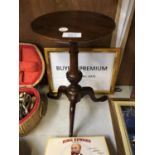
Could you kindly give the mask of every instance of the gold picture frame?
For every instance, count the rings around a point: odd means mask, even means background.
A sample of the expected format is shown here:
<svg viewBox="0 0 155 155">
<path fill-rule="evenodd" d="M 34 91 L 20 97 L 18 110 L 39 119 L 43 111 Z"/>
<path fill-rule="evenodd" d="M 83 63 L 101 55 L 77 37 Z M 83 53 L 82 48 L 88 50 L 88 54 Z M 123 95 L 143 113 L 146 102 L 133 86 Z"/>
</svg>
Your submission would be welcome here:
<svg viewBox="0 0 155 155">
<path fill-rule="evenodd" d="M 135 128 L 135 100 L 133 99 L 109 99 L 111 113 L 113 124 L 114 130 L 117 146 L 117 151 L 118 155 L 133 155 L 135 151 L 135 141 L 134 142 L 135 135 L 135 129 L 134 127 L 131 131 L 131 124 L 133 125 L 133 123 Z M 133 109 L 132 113 L 131 114 L 133 113 L 130 118 L 127 119 L 127 118 L 123 112 L 122 108 L 128 108 L 128 112 L 126 109 L 126 115 L 127 113 L 127 112 L 131 113 L 131 109 Z M 131 144 L 131 139 L 133 138 L 134 140 L 132 140 L 133 144 Z M 128 126 L 126 122 L 128 122 L 129 125 Z M 128 118 L 130 115 L 128 113 Z M 134 122 L 133 120 L 134 118 Z M 130 128 L 128 127 L 130 126 Z"/>
<path fill-rule="evenodd" d="M 103 52 L 104 53 L 115 53 L 115 59 L 114 57 L 113 67 L 111 83 L 110 88 L 108 91 L 102 90 L 96 90 L 95 93 L 100 94 L 107 93 L 105 94 L 110 94 L 114 92 L 115 85 L 118 73 L 120 66 L 120 62 L 121 52 L 120 48 L 79 48 L 79 52 L 83 52 L 84 54 L 84 52 L 99 53 Z M 70 48 L 44 48 L 44 53 L 46 65 L 47 71 L 48 82 L 49 86 L 49 90 L 50 92 L 57 93 L 57 89 L 56 91 L 53 87 L 53 78 L 51 66 L 50 53 L 52 52 L 65 53 L 70 50 L 68 49 Z M 65 76 L 64 78 L 66 78 Z"/>
</svg>

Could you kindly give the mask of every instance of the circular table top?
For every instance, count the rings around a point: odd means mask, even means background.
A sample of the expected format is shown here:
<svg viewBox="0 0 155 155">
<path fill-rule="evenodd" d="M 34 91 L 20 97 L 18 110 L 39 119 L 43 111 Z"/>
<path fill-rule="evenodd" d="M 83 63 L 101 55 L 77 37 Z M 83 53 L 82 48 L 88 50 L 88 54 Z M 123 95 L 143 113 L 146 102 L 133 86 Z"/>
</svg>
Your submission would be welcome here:
<svg viewBox="0 0 155 155">
<path fill-rule="evenodd" d="M 31 24 L 33 31 L 49 39 L 59 42 L 80 42 L 93 41 L 93 40 L 101 38 L 108 34 L 112 33 L 115 27 L 115 24 L 113 20 L 109 17 L 105 16 L 105 15 L 92 12 L 84 11 L 58 11 L 60 12 L 55 12 L 43 15 L 34 20 Z"/>
</svg>

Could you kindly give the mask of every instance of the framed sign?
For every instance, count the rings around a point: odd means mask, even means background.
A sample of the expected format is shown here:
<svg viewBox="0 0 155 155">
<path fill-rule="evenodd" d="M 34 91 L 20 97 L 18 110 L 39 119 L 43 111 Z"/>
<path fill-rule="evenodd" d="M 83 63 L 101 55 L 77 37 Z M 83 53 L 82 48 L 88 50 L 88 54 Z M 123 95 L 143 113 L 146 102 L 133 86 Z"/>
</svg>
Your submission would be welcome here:
<svg viewBox="0 0 155 155">
<path fill-rule="evenodd" d="M 82 86 L 88 86 L 92 87 L 95 91 L 97 93 L 112 93 L 114 90 L 116 80 L 120 64 L 120 49 L 118 48 L 80 48 L 79 51 L 79 68 L 82 72 L 83 73 L 83 77 L 79 84 Z M 68 54 L 69 49 L 67 48 L 45 48 L 44 51 L 46 61 L 48 78 L 49 87 L 50 91 L 55 92 L 57 92 L 59 86 L 64 85 L 69 85 L 69 83 L 66 77 L 66 72 L 68 71 L 69 67 L 69 52 Z"/>
<path fill-rule="evenodd" d="M 111 112 L 111 116 L 112 114 L 114 128 L 117 145 L 118 150 L 118 154 L 129 155 L 135 155 L 135 101 L 130 99 L 131 100 L 125 99 L 112 99 L 110 100 Z"/>
</svg>

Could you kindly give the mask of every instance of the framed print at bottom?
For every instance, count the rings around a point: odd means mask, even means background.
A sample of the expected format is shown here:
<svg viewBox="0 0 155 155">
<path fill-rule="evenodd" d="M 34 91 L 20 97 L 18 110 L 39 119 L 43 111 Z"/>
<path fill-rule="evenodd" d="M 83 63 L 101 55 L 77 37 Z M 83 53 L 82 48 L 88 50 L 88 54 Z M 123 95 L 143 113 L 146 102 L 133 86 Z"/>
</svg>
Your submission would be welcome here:
<svg viewBox="0 0 155 155">
<path fill-rule="evenodd" d="M 99 136 L 97 137 L 58 137 L 60 138 L 51 137 L 48 141 L 46 148 L 45 155 L 110 155 L 108 147 L 106 140 L 104 136 Z"/>
<path fill-rule="evenodd" d="M 118 154 L 129 155 L 135 155 L 135 101 L 130 99 L 110 99 L 111 114 L 112 116 L 113 123 L 115 134 L 117 144 L 117 148 Z"/>
</svg>

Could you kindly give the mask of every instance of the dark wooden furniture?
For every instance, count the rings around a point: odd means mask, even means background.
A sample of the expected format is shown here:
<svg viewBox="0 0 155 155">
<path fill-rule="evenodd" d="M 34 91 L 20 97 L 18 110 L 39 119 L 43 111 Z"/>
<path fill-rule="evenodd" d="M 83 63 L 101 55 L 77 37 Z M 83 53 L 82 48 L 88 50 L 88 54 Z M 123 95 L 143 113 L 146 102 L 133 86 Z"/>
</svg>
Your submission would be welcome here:
<svg viewBox="0 0 155 155">
<path fill-rule="evenodd" d="M 91 12 L 83 11 L 63 11 L 59 12 L 56 12 L 44 15 L 39 17 L 33 21 L 31 26 L 32 26 L 33 31 L 41 35 L 41 36 L 51 40 L 51 41 L 55 41 L 58 43 L 63 43 L 68 44 L 69 48 L 70 48 L 69 52 L 70 56 L 70 68 L 68 72 L 66 74 L 68 81 L 69 79 L 70 85 L 68 86 L 60 86 L 58 90 L 56 97 L 53 93 L 49 92 L 48 97 L 52 98 L 59 99 L 62 93 L 66 95 L 68 98 L 70 102 L 70 127 L 69 136 L 73 136 L 74 118 L 76 106 L 76 103 L 80 101 L 80 99 L 86 95 L 89 95 L 92 100 L 96 102 L 103 101 L 107 100 L 107 96 L 103 96 L 99 98 L 96 98 L 93 89 L 90 87 L 82 87 L 78 84 L 80 81 L 82 77 L 82 73 L 78 68 L 78 44 L 80 43 L 84 43 L 96 40 L 97 39 L 101 38 L 110 33 L 114 30 L 115 26 L 115 25 L 114 21 L 110 18 L 106 16 L 99 14 Z M 67 33 L 68 32 L 81 33 L 81 37 L 75 38 L 76 37 L 63 38 L 62 35 L 65 32 L 60 32 L 60 28 L 62 28 L 63 27 L 68 29 Z"/>
</svg>

